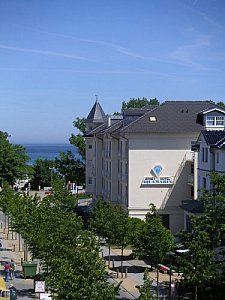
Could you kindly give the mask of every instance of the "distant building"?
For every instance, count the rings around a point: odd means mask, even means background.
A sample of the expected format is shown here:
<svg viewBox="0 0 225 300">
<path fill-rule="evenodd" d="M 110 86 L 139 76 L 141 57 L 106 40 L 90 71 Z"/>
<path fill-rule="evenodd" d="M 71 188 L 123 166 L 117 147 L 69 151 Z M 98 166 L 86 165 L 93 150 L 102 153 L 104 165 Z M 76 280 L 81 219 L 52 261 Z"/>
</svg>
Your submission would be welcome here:
<svg viewBox="0 0 225 300">
<path fill-rule="evenodd" d="M 195 143 L 202 129 L 208 129 L 210 123 L 209 118 L 205 128 L 204 121 L 217 106 L 205 101 L 168 101 L 158 106 L 149 105 L 139 109 L 126 109 L 121 116 L 106 116 L 100 104 L 96 101 L 89 114 L 86 121 L 87 126 L 86 143 L 86 192 L 93 195 L 93 199 L 100 196 L 107 200 L 120 204 L 133 217 L 144 218 L 149 209 L 149 204 L 154 203 L 165 225 L 174 233 L 184 227 L 184 211 L 181 207 L 184 201 L 197 199 L 198 187 L 197 183 L 198 153 L 191 150 L 191 145 Z M 214 120 L 219 123 L 219 118 Z"/>
</svg>

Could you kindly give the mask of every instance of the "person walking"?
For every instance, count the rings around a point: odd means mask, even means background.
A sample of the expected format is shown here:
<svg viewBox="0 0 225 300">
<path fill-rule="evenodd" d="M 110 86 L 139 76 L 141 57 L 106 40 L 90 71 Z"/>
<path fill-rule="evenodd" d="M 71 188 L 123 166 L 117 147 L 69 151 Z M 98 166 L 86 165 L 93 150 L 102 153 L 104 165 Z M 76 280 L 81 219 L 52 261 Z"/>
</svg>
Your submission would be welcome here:
<svg viewBox="0 0 225 300">
<path fill-rule="evenodd" d="M 175 299 L 176 295 L 176 285 L 174 279 L 171 284 L 171 297 L 170 297 L 172 300 Z"/>
<path fill-rule="evenodd" d="M 11 259 L 10 266 L 10 276 L 11 280 L 13 280 L 15 275 L 16 264 L 13 259 Z"/>
<path fill-rule="evenodd" d="M 4 266 L 5 281 L 8 282 L 9 281 L 10 269 L 11 266 L 9 262 L 6 262 Z"/>
</svg>

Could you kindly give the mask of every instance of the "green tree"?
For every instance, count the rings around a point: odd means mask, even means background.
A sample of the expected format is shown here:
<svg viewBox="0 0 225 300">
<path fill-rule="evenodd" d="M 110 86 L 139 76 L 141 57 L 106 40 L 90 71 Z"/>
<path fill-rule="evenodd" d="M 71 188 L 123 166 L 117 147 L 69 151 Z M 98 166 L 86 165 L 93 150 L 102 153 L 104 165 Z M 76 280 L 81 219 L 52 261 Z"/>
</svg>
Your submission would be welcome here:
<svg viewBox="0 0 225 300">
<path fill-rule="evenodd" d="M 214 171 L 210 175 L 212 189 L 208 190 L 203 190 L 199 199 L 203 205 L 203 213 L 199 216 L 193 217 L 191 218 L 192 230 L 191 232 L 180 232 L 179 234 L 182 244 L 189 250 L 186 254 L 179 257 L 180 265 L 184 275 L 184 283 L 195 286 L 195 297 L 197 300 L 198 289 L 202 290 L 206 286 L 223 286 L 223 281 L 224 263 L 217 263 L 215 252 L 225 243 L 225 175 L 220 175 Z"/>
<path fill-rule="evenodd" d="M 129 240 L 129 244 L 132 246 L 133 252 L 135 255 L 136 253 L 135 245 L 137 245 L 142 232 L 145 225 L 145 221 L 141 219 L 131 217 L 133 218 L 128 218 L 128 225 L 129 231 L 128 229 Z"/>
<path fill-rule="evenodd" d="M 220 245 L 225 243 L 225 175 L 220 175 L 216 172 L 212 172 L 210 175 L 210 180 L 213 187 L 211 190 L 203 190 L 199 200 L 203 203 L 204 213 L 198 218 L 199 226 L 201 226 L 201 230 L 205 230 L 209 234 L 211 242 L 211 248 L 219 247 Z"/>
<path fill-rule="evenodd" d="M 56 295 L 54 299 L 114 299 L 118 292 L 118 288 L 108 283 L 104 264 L 99 255 L 99 246 L 94 235 L 91 232 L 83 230 L 82 221 L 75 213 L 68 211 L 62 210 L 62 206 L 66 205 L 72 201 L 70 192 L 63 186 L 63 182 L 60 181 L 53 184 L 53 194 L 45 198 L 41 201 L 37 196 L 33 197 L 14 194 L 7 185 L 0 194 L 0 205 L 3 209 L 10 216 L 12 228 L 21 234 L 34 258 L 38 258 L 46 271 L 45 276 L 45 280 L 48 286 L 55 291 Z"/>
<path fill-rule="evenodd" d="M 224 109 L 225 109 L 225 103 L 222 101 L 216 102 L 212 100 L 207 101 L 213 104 L 215 104 L 219 106 Z"/>
<path fill-rule="evenodd" d="M 0 186 L 2 186 L 3 181 L 7 181 L 10 185 L 13 185 L 16 181 L 18 179 L 24 179 L 29 175 L 30 169 L 27 163 L 29 159 L 29 158 L 25 153 L 25 148 L 20 145 L 16 144 L 11 144 L 8 139 L 9 135 L 5 132 L 0 131 Z"/>
<path fill-rule="evenodd" d="M 152 286 L 153 280 L 151 280 L 148 274 L 148 270 L 146 269 L 143 276 L 144 282 L 142 286 L 137 286 L 138 289 L 140 293 L 139 300 L 154 300 L 156 299 L 155 295 L 151 292 L 151 288 Z"/>
<path fill-rule="evenodd" d="M 112 206 L 112 213 L 111 217 L 112 225 L 111 223 L 112 228 L 114 228 L 114 235 L 115 244 L 121 248 L 121 271 L 123 274 L 123 263 L 124 249 L 128 246 L 130 241 L 129 238 L 129 219 L 128 212 L 124 211 L 122 207 L 117 205 L 118 206 Z"/>
<path fill-rule="evenodd" d="M 90 228 L 95 234 L 104 239 L 108 245 L 109 251 L 109 259 L 108 264 L 110 264 L 110 255 L 111 245 L 115 243 L 115 236 L 116 232 L 114 226 L 114 219 L 115 215 L 113 212 L 113 207 L 111 203 L 107 201 L 107 202 L 102 201 L 102 199 L 98 199 L 95 206 L 94 207 L 91 211 L 90 220 Z"/>
<path fill-rule="evenodd" d="M 86 127 L 85 124 L 85 118 L 80 118 L 78 117 L 73 123 L 74 127 L 78 129 L 78 131 L 79 131 L 77 135 L 72 134 L 69 140 L 71 144 L 73 144 L 77 149 L 79 154 L 83 161 L 85 161 L 85 154 L 86 156 L 85 149 L 86 149 L 85 144 L 84 136 Z"/>
<path fill-rule="evenodd" d="M 202 228 L 198 226 L 199 221 L 196 217 L 196 219 L 192 219 L 192 224 L 193 228 L 192 232 L 182 232 L 179 234 L 182 243 L 187 250 L 187 252 L 182 253 L 177 259 L 177 261 L 180 266 L 180 270 L 183 274 L 183 284 L 187 284 L 194 287 L 194 299 L 198 299 L 198 287 L 208 286 L 211 283 L 218 277 L 218 273 L 214 261 L 215 254 L 210 248 L 211 243 L 210 238 L 206 231 L 200 229 Z"/>
<path fill-rule="evenodd" d="M 143 227 L 140 231 L 134 246 L 136 251 L 137 255 L 144 258 L 149 259 L 152 265 L 157 265 L 161 261 L 162 261 L 164 257 L 166 252 L 174 250 L 174 238 L 170 231 L 163 226 L 160 216 L 157 214 L 155 206 L 152 204 L 150 204 L 150 211 L 146 214 L 146 218 L 145 223 Z"/>
<path fill-rule="evenodd" d="M 36 160 L 33 166 L 33 172 L 31 181 L 31 185 L 33 189 L 38 189 L 39 185 L 42 189 L 45 186 L 51 186 L 52 181 L 56 175 L 55 170 L 55 162 L 52 160 L 43 159 L 40 159 Z"/>
<path fill-rule="evenodd" d="M 85 182 L 85 166 L 83 162 L 75 158 L 74 154 L 70 151 L 67 151 L 67 153 L 62 152 L 60 153 L 60 157 L 55 159 L 55 166 L 57 170 L 64 178 L 66 182 L 70 181 L 71 182 L 75 182 L 79 185 L 83 185 Z"/>
<path fill-rule="evenodd" d="M 146 98 L 144 96 L 141 100 L 141 98 L 132 98 L 127 102 L 123 101 L 122 104 L 122 112 L 124 109 L 131 108 L 141 108 L 145 106 L 146 105 L 158 105 L 160 104 L 158 100 L 156 98 L 152 99 L 147 100 L 149 99 Z"/>
</svg>

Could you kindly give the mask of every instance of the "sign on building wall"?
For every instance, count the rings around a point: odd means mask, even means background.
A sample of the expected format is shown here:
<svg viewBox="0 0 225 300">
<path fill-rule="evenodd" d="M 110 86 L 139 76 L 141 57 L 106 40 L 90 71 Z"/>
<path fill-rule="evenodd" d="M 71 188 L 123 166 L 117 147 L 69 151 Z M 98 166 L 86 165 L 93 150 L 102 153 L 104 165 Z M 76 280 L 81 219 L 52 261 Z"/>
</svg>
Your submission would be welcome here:
<svg viewBox="0 0 225 300">
<path fill-rule="evenodd" d="M 142 181 L 142 185 L 170 185 L 174 183 L 174 177 L 170 176 L 161 176 L 163 168 L 161 165 L 155 165 L 151 170 L 151 172 L 152 176 L 148 176 L 144 177 Z"/>
</svg>

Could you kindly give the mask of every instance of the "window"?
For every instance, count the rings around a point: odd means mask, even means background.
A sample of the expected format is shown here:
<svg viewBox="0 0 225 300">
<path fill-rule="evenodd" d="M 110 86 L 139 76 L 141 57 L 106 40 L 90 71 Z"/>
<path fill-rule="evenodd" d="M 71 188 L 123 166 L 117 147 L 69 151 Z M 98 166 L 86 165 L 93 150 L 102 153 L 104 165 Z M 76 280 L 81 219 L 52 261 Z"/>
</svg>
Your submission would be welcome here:
<svg viewBox="0 0 225 300">
<path fill-rule="evenodd" d="M 208 162 L 208 148 L 204 148 L 203 146 L 202 151 L 202 162 Z"/>
<path fill-rule="evenodd" d="M 208 148 L 205 148 L 205 162 L 208 162 Z"/>
<path fill-rule="evenodd" d="M 224 126 L 224 116 L 207 116 L 206 119 L 206 126 L 216 126 L 214 127 Z"/>
<path fill-rule="evenodd" d="M 203 188 L 206 189 L 206 179 L 207 178 L 203 177 Z"/>
<path fill-rule="evenodd" d="M 156 122 L 156 117 L 154 116 L 150 116 L 149 118 L 150 122 Z"/>
<path fill-rule="evenodd" d="M 224 117 L 222 116 L 217 116 L 216 119 L 216 126 L 224 126 Z"/>
<path fill-rule="evenodd" d="M 88 149 L 92 149 L 92 145 L 90 143 L 88 146 Z"/>
<path fill-rule="evenodd" d="M 92 182 L 92 178 L 90 177 L 88 177 L 88 184 L 90 184 L 91 186 Z"/>
<path fill-rule="evenodd" d="M 219 163 L 219 152 L 217 152 L 216 155 L 216 163 Z"/>
<path fill-rule="evenodd" d="M 169 225 L 169 219 L 170 219 L 168 214 L 161 214 L 160 216 L 162 221 L 162 225 L 168 229 L 171 227 L 169 227 L 170 223 Z"/>
<path fill-rule="evenodd" d="M 215 118 L 210 116 L 207 116 L 206 119 L 206 125 L 209 126 L 214 126 L 215 124 Z"/>
<path fill-rule="evenodd" d="M 206 161 L 205 160 L 205 152 L 203 147 L 202 149 L 202 162 Z"/>
</svg>

